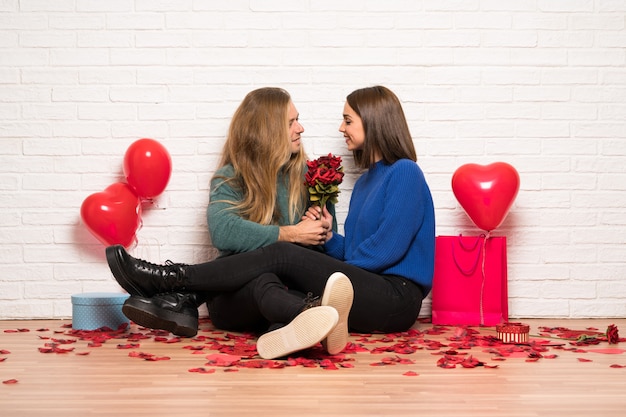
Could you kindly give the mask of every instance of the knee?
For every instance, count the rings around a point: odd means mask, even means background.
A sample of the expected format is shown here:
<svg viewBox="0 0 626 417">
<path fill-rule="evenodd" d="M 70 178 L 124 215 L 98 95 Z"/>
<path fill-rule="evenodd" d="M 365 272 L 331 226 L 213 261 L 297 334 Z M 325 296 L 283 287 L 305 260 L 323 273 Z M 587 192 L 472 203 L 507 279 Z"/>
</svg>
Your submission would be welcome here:
<svg viewBox="0 0 626 417">
<path fill-rule="evenodd" d="M 253 282 L 253 293 L 255 294 L 255 298 L 260 295 L 264 293 L 268 289 L 275 286 L 286 287 L 283 283 L 275 274 L 271 273 L 265 273 L 257 277 Z"/>
</svg>

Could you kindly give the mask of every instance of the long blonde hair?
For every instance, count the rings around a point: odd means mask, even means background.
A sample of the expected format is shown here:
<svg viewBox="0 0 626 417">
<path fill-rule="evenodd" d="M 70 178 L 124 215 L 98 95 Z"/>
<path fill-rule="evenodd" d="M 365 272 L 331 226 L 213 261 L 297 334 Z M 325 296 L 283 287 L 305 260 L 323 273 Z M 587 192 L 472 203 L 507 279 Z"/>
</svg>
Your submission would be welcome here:
<svg viewBox="0 0 626 417">
<path fill-rule="evenodd" d="M 245 219 L 261 224 L 277 224 L 284 215 L 292 223 L 302 215 L 306 202 L 306 188 L 304 184 L 304 176 L 307 158 L 302 146 L 296 154 L 291 154 L 291 141 L 289 135 L 289 121 L 288 111 L 291 98 L 288 92 L 280 88 L 266 87 L 248 93 L 233 115 L 224 147 L 219 167 L 231 164 L 234 169 L 235 175 L 232 179 L 224 178 L 228 185 L 242 192 L 243 200 L 238 202 L 230 202 L 235 210 Z M 278 176 L 282 174 L 287 180 L 289 213 L 280 213 L 276 204 Z"/>
</svg>

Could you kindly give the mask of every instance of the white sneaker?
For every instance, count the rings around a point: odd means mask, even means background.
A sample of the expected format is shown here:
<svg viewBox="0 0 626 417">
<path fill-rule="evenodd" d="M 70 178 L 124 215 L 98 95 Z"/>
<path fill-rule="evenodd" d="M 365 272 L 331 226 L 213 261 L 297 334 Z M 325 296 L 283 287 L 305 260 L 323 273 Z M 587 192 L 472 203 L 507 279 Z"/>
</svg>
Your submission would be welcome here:
<svg viewBox="0 0 626 417">
<path fill-rule="evenodd" d="M 266 333 L 259 337 L 257 344 L 257 350 L 260 356 L 265 359 L 272 359 L 286 356 L 291 353 L 309 348 L 315 345 L 327 337 L 337 324 L 339 319 L 339 314 L 333 307 L 325 306 L 317 306 L 303 311 L 285 326 L 276 330 Z"/>
<path fill-rule="evenodd" d="M 352 285 L 348 277 L 344 273 L 336 272 L 329 277 L 324 290 L 321 302 L 321 306 L 332 306 L 338 313 L 339 317 L 337 326 L 335 328 L 322 343 L 327 352 L 332 355 L 337 354 L 344 350 L 348 341 L 349 332 L 348 331 L 348 317 L 353 302 L 354 294 Z"/>
</svg>

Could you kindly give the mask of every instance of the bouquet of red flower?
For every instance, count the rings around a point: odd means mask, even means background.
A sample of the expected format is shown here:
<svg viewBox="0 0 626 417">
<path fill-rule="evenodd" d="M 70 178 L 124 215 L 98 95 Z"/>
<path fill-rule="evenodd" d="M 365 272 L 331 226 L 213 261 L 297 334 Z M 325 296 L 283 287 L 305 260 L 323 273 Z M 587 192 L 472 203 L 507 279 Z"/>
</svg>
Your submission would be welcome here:
<svg viewBox="0 0 626 417">
<path fill-rule="evenodd" d="M 325 207 L 327 200 L 336 205 L 339 192 L 339 185 L 342 182 L 344 174 L 341 164 L 341 157 L 329 154 L 312 161 L 307 161 L 308 171 L 305 176 L 305 184 L 308 188 L 310 201 L 315 205 L 319 205 L 321 207 Z"/>
</svg>

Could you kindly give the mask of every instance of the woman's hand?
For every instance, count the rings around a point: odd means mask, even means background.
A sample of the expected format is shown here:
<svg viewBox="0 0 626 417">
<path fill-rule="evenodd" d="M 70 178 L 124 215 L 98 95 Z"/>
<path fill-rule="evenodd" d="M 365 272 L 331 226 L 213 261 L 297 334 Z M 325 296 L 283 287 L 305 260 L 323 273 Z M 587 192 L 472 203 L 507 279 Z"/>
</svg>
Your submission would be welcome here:
<svg viewBox="0 0 626 417">
<path fill-rule="evenodd" d="M 313 205 L 315 206 L 310 206 L 305 213 L 302 218 L 302 220 L 308 219 L 315 220 L 320 220 L 322 216 L 322 210 L 319 206 Z"/>
<path fill-rule="evenodd" d="M 309 208 L 302 218 L 301 222 L 295 225 L 289 226 L 282 226 L 279 230 L 279 240 L 287 241 L 304 245 L 324 245 L 332 236 L 332 225 L 333 217 L 325 207 L 323 211 L 318 207 L 314 206 Z"/>
</svg>

